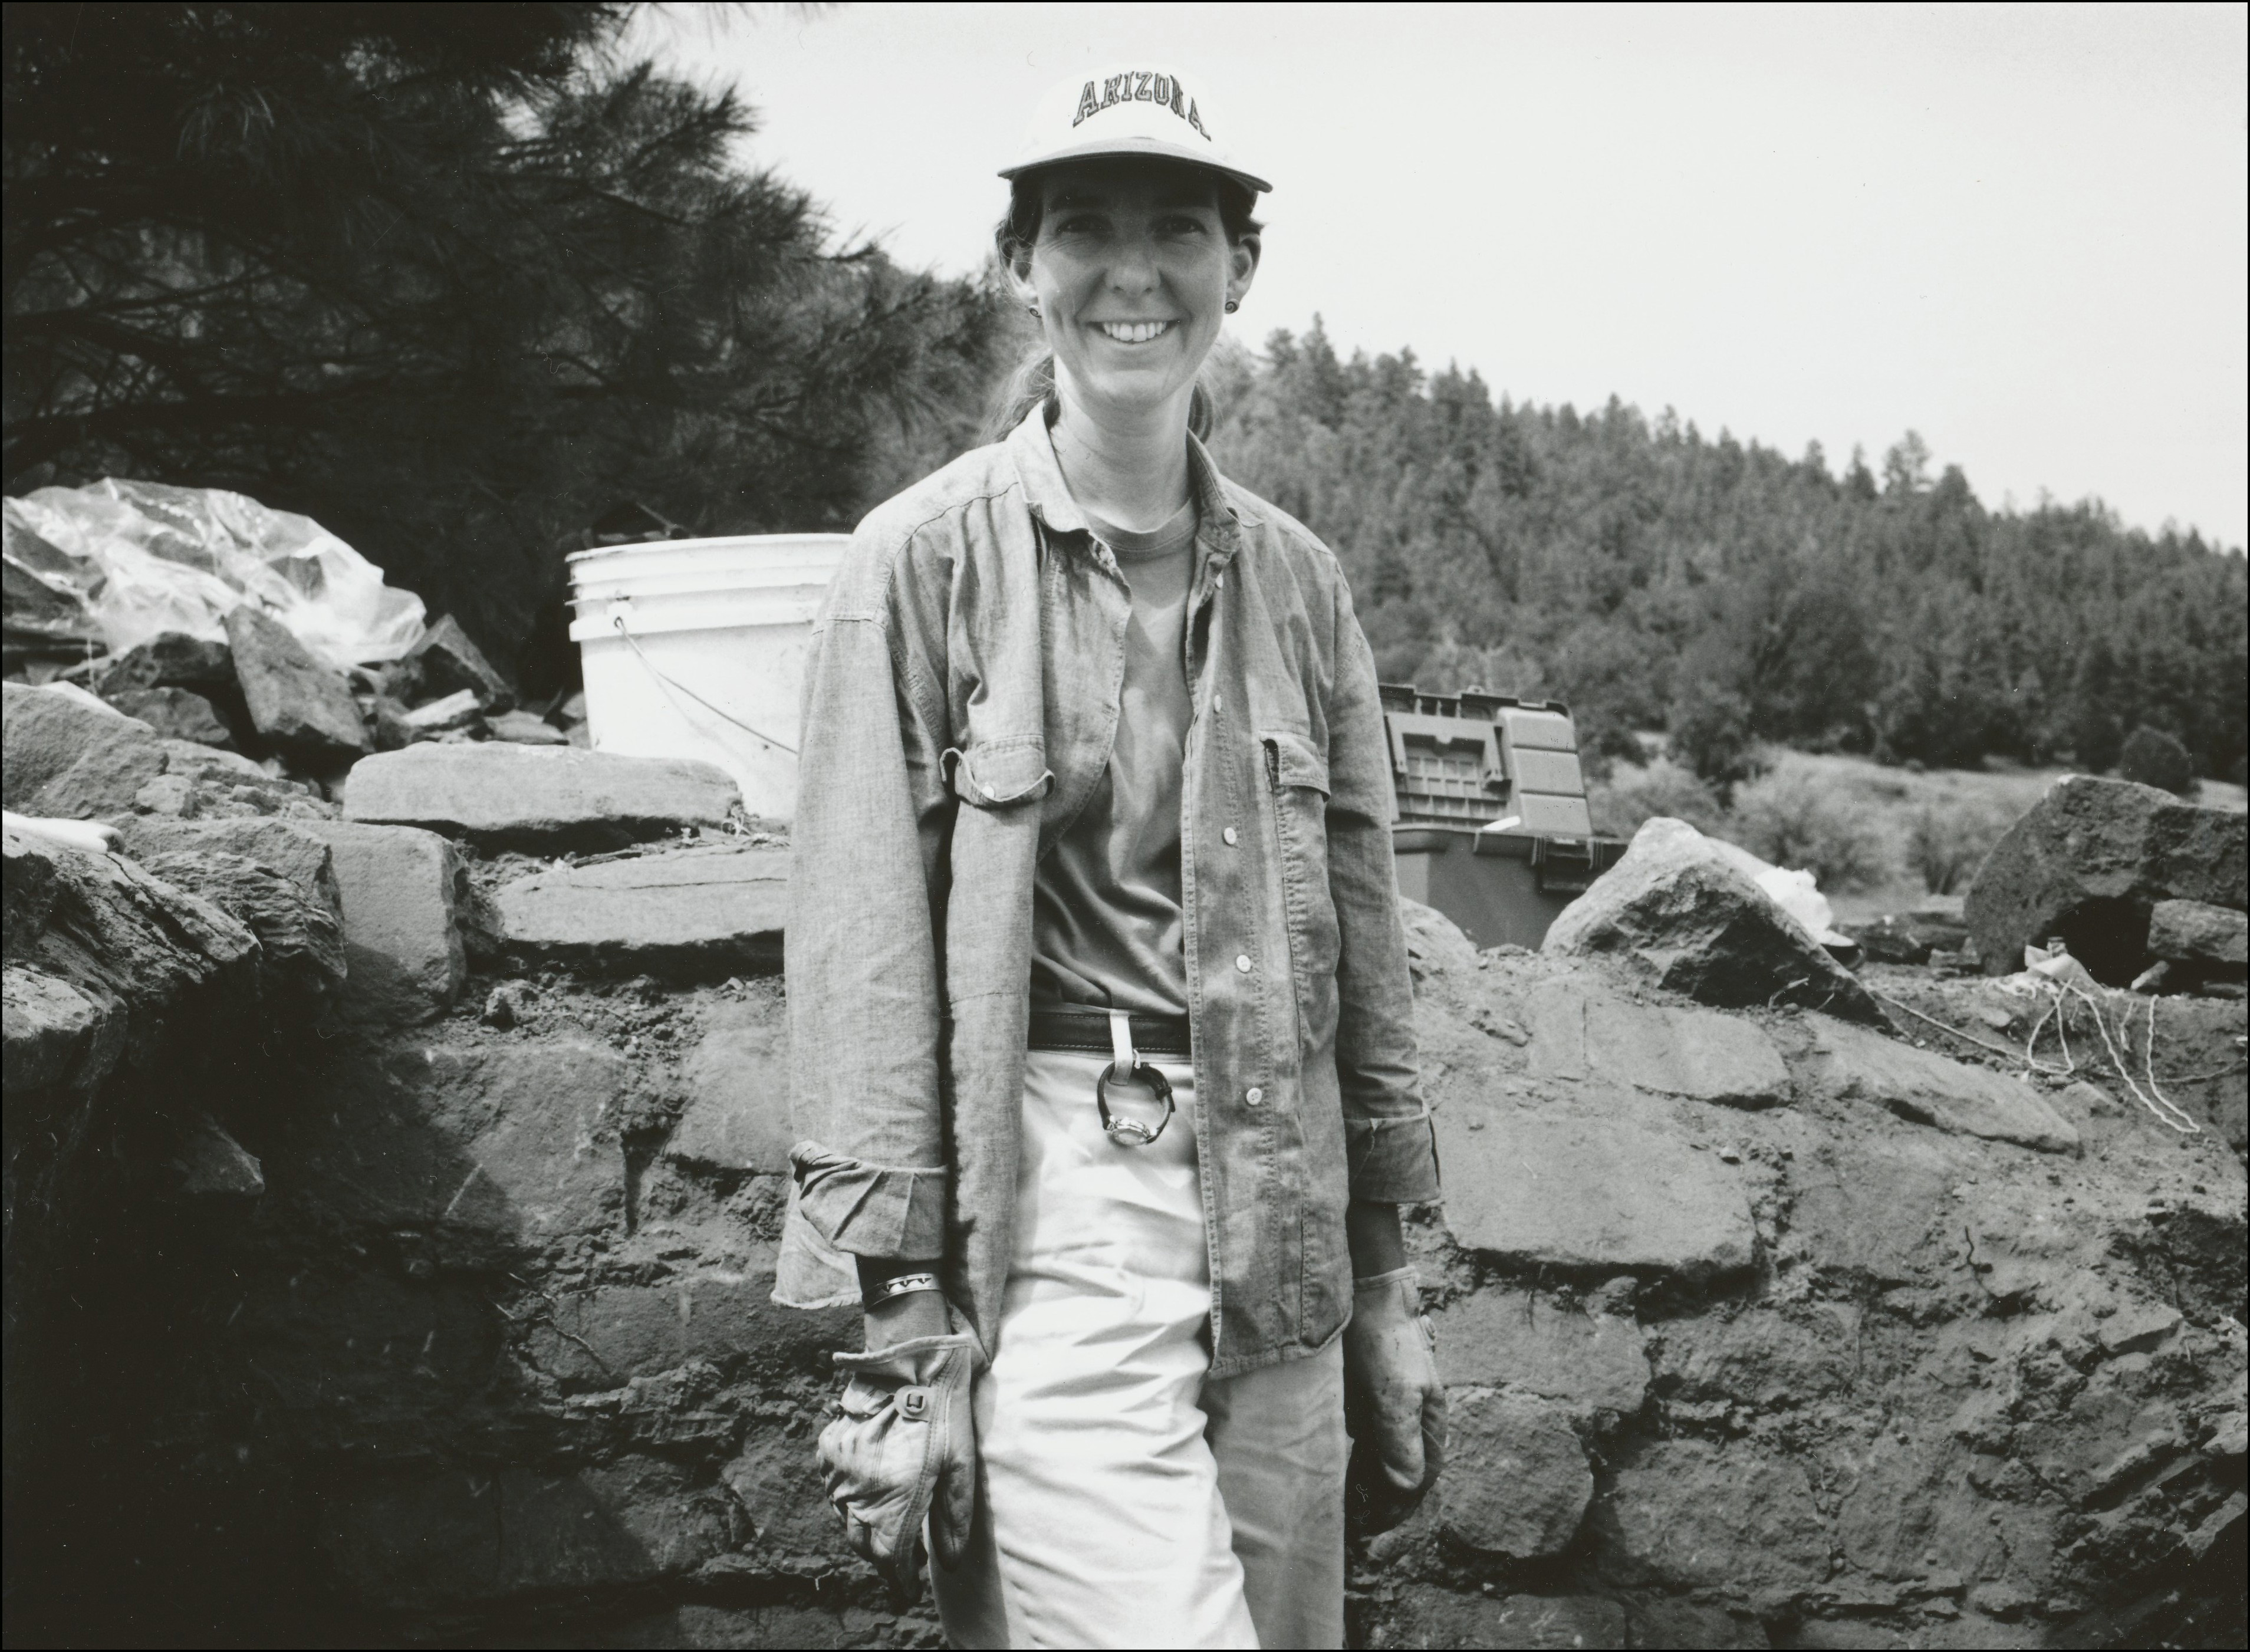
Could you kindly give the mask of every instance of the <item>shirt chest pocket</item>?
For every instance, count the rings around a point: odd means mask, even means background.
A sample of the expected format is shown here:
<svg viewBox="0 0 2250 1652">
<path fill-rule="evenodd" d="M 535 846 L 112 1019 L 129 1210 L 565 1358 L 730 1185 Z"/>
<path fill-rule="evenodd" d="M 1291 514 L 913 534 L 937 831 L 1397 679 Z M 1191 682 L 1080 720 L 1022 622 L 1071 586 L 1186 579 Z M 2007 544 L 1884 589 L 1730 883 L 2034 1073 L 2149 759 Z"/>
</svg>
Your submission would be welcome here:
<svg viewBox="0 0 2250 1652">
<path fill-rule="evenodd" d="M 1284 729 L 1264 729 L 1258 732 L 1266 793 L 1279 854 L 1289 929 L 1290 950 L 1301 1014 L 1308 1031 L 1324 1020 L 1322 1010 L 1332 996 L 1339 950 L 1339 930 L 1329 882 L 1325 822 L 1331 784 L 1326 756 L 1303 733 Z"/>
<path fill-rule="evenodd" d="M 1043 736 L 1032 735 L 970 742 L 964 748 L 949 748 L 942 756 L 952 791 L 963 801 L 984 811 L 1003 810 L 1046 798 L 1055 778 L 1046 764 Z"/>
</svg>

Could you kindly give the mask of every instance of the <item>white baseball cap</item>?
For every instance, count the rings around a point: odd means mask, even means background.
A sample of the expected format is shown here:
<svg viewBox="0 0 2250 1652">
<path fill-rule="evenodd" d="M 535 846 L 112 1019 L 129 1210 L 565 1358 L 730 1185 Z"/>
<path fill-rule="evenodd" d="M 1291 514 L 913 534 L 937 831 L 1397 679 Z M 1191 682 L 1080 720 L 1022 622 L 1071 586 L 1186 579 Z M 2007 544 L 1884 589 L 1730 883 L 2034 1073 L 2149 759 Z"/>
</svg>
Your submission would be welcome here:
<svg viewBox="0 0 2250 1652">
<path fill-rule="evenodd" d="M 1212 135 L 1195 89 L 1200 83 L 1163 67 L 1111 66 L 1059 81 L 1039 100 L 1017 159 L 998 173 L 1010 181 L 1033 169 L 1067 161 L 1109 156 L 1133 156 L 1175 160 L 1216 169 L 1254 192 L 1271 190 L 1269 182 L 1239 164 L 1229 149 Z"/>
</svg>

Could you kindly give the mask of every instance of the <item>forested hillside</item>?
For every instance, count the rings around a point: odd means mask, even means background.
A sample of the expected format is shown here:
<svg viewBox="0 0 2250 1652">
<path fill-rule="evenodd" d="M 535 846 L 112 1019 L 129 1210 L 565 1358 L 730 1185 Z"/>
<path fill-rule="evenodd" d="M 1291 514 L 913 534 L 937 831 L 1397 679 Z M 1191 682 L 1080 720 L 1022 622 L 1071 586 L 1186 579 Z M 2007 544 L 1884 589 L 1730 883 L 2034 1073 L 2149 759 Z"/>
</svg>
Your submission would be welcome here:
<svg viewBox="0 0 2250 1652">
<path fill-rule="evenodd" d="M 2108 769 L 2136 725 L 2177 736 L 2205 774 L 2240 776 L 2246 738 L 2246 584 L 2244 555 L 2187 536 L 2129 530 L 2095 504 L 1990 510 L 1957 467 L 1932 477 L 1927 447 L 1909 432 L 1873 472 L 1857 453 L 1838 475 L 1817 447 L 1796 460 L 1721 432 L 1714 440 L 1667 410 L 1653 421 L 1614 399 L 1597 412 L 1511 404 L 1472 372 L 1424 373 L 1411 354 L 1340 360 L 1317 323 L 1306 335 L 1273 334 L 1262 359 L 1237 360 L 1225 370 L 1217 444 L 1231 474 L 1306 522 L 1342 556 L 1384 674 L 1445 690 L 1467 684 L 1568 699 L 1603 750 L 1630 755 L 1632 730 L 1667 729 L 1698 767 L 1722 773 L 1748 737 L 1957 766 L 1992 755 Z"/>
</svg>

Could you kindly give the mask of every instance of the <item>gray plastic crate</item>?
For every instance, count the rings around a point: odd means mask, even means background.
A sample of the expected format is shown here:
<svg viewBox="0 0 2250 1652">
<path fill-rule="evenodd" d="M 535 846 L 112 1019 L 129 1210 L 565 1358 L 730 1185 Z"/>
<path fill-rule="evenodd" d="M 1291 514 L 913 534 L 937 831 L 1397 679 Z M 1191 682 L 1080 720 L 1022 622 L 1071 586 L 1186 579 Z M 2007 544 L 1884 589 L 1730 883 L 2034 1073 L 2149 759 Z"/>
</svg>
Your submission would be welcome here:
<svg viewBox="0 0 2250 1652">
<path fill-rule="evenodd" d="M 1402 894 L 1446 912 L 1481 947 L 1508 943 L 1536 948 L 1556 914 L 1623 853 L 1622 842 L 1593 834 L 1573 724 L 1566 705 L 1470 691 L 1456 695 L 1423 695 L 1408 684 L 1381 686 L 1391 761 L 1395 854 Z"/>
</svg>

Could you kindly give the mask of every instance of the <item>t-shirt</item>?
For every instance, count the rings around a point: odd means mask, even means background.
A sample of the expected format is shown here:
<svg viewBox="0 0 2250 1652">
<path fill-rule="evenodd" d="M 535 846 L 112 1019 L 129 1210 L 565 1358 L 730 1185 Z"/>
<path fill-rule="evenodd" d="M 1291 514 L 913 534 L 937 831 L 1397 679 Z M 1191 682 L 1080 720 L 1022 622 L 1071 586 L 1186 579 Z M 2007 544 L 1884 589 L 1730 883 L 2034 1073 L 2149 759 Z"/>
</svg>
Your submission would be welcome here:
<svg viewBox="0 0 2250 1652">
<path fill-rule="evenodd" d="M 1035 880 L 1031 995 L 1034 1003 L 1077 1005 L 1173 1016 L 1187 1015 L 1180 838 L 1183 764 L 1191 709 L 1184 647 L 1187 604 L 1195 567 L 1196 505 L 1192 501 L 1153 533 L 1132 533 L 1089 516 L 1094 533 L 1113 553 L 1131 591 L 1120 716 L 1108 766 L 1086 806 L 1040 867 Z"/>
</svg>

